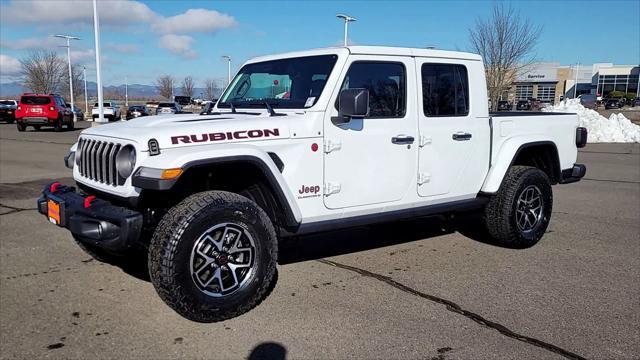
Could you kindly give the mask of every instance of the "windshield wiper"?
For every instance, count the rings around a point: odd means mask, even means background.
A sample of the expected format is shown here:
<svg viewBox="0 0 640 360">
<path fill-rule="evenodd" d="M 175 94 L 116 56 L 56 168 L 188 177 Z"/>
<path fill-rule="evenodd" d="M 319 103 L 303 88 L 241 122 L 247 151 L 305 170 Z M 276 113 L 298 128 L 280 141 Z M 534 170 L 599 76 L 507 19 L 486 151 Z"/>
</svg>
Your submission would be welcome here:
<svg viewBox="0 0 640 360">
<path fill-rule="evenodd" d="M 267 109 L 270 114 L 270 116 L 284 116 L 287 114 L 281 113 L 276 113 L 273 108 L 269 102 L 265 100 L 266 101 L 263 101 Z"/>
</svg>

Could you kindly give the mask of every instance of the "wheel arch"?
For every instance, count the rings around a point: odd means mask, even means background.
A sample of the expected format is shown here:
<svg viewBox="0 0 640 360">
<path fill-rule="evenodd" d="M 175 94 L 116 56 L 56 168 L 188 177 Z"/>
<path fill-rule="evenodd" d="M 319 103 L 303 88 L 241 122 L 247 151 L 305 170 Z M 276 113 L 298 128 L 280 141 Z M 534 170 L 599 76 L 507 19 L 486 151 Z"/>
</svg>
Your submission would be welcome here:
<svg viewBox="0 0 640 360">
<path fill-rule="evenodd" d="M 252 196 L 278 225 L 289 231 L 296 230 L 300 223 L 300 213 L 279 170 L 279 165 L 275 163 L 274 158 L 267 155 L 265 159 L 252 155 L 232 155 L 220 157 L 192 160 L 182 165 L 183 172 L 179 179 L 168 188 L 143 190 L 143 197 L 147 199 L 171 193 L 176 201 L 196 192 L 211 190 L 223 190 L 240 193 L 244 190 Z"/>
<path fill-rule="evenodd" d="M 561 168 L 559 154 L 556 144 L 550 140 L 541 140 L 521 143 L 517 143 L 513 142 L 503 145 L 496 157 L 498 160 L 489 172 L 481 190 L 482 193 L 493 193 L 497 192 L 509 168 L 515 165 L 531 166 L 539 169 L 546 173 L 552 184 L 557 184 L 561 179 Z"/>
</svg>

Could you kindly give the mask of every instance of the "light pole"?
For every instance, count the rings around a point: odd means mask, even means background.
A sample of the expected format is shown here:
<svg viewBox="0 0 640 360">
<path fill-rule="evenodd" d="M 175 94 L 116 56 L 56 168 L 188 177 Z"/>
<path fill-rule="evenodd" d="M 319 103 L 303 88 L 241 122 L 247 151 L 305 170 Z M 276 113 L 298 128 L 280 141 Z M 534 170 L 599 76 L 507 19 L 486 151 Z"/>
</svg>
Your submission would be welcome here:
<svg viewBox="0 0 640 360">
<path fill-rule="evenodd" d="M 80 40 L 80 38 L 75 36 L 56 34 L 58 35 L 53 35 L 54 37 L 63 38 L 67 40 L 67 45 L 62 47 L 67 47 L 68 63 L 69 80 L 70 92 L 70 101 L 71 109 L 73 116 L 73 121 L 76 122 L 76 119 L 74 109 L 73 83 L 73 77 L 71 64 L 70 53 L 70 40 Z"/>
<path fill-rule="evenodd" d="M 128 80 L 126 76 L 125 77 L 125 107 L 128 108 Z"/>
<path fill-rule="evenodd" d="M 83 65 L 83 71 L 84 85 L 84 89 L 85 107 L 85 114 L 89 113 L 88 112 L 88 105 L 87 88 L 86 69 L 85 65 L 84 67 Z"/>
<path fill-rule="evenodd" d="M 229 86 L 231 79 L 231 57 L 227 55 L 223 55 L 222 58 L 226 60 L 227 60 L 228 64 L 228 81 L 227 86 Z"/>
<path fill-rule="evenodd" d="M 574 86 L 574 99 L 575 99 L 577 95 L 578 77 L 579 66 L 579 62 L 577 62 L 576 67 L 575 83 Z"/>
<path fill-rule="evenodd" d="M 336 17 L 344 20 L 344 46 L 348 46 L 348 23 L 357 21 L 357 19 L 348 15 L 342 14 L 337 14 Z"/>
<path fill-rule="evenodd" d="M 94 29 L 95 48 L 96 64 L 96 72 L 98 103 L 99 115 L 98 122 L 104 122 L 103 94 L 102 84 L 101 77 L 100 54 L 99 35 L 99 19 L 97 9 L 97 1 L 93 0 L 93 7 Z"/>
</svg>

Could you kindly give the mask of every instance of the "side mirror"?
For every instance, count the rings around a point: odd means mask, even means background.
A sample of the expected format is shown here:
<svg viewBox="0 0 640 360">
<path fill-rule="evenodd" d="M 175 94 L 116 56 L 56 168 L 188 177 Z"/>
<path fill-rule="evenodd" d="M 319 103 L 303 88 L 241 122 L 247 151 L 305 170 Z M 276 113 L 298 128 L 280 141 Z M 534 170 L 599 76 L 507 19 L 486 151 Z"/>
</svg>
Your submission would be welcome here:
<svg viewBox="0 0 640 360">
<path fill-rule="evenodd" d="M 369 90 L 362 88 L 355 88 L 351 89 L 345 89 L 340 92 L 338 106 L 338 112 L 339 122 L 343 123 L 347 123 L 354 117 L 363 117 L 367 115 L 369 111 Z"/>
</svg>

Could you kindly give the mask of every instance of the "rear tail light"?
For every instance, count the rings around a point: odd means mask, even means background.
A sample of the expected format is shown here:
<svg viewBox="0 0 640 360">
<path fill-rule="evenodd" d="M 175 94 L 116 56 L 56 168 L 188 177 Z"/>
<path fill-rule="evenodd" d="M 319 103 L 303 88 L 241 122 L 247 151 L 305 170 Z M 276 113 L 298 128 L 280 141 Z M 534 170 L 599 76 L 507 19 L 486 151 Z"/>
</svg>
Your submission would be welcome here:
<svg viewBox="0 0 640 360">
<path fill-rule="evenodd" d="M 578 127 L 576 130 L 576 147 L 578 148 L 582 148 L 586 145 L 587 141 L 588 133 L 587 129 L 583 127 Z"/>
<path fill-rule="evenodd" d="M 21 106 L 19 106 L 18 105 L 17 110 L 22 110 Z"/>
<path fill-rule="evenodd" d="M 50 111 L 54 111 L 55 109 L 55 107 L 54 106 L 50 106 L 49 109 Z"/>
</svg>

